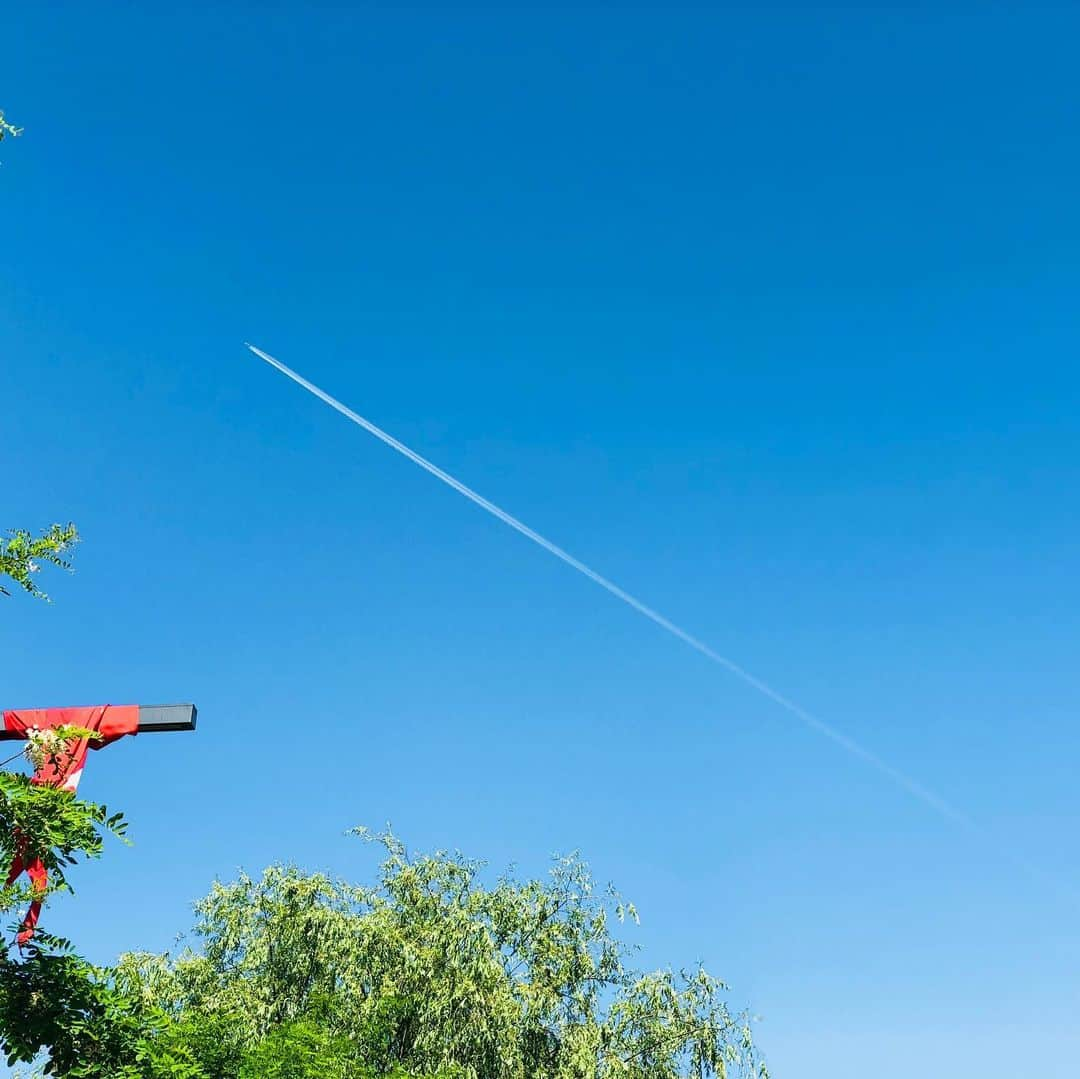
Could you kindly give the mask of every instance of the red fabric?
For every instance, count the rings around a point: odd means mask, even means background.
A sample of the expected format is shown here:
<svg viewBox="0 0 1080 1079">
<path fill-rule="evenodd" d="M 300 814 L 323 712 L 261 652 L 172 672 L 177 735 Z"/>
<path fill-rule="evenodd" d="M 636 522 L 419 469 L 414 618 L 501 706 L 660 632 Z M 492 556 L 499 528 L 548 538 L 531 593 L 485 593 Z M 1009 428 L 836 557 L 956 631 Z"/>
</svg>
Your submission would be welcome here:
<svg viewBox="0 0 1080 1079">
<path fill-rule="evenodd" d="M 5 886 L 10 887 L 25 870 L 30 879 L 31 885 L 35 892 L 44 894 L 48 883 L 48 872 L 43 862 L 35 856 L 24 863 L 25 843 L 20 836 L 20 845 L 23 849 L 15 854 Z M 40 899 L 34 899 L 22 921 L 16 939 L 17 944 L 21 948 L 32 939 L 43 903 Z"/>
<path fill-rule="evenodd" d="M 81 777 L 88 750 L 101 748 L 125 735 L 138 733 L 139 706 L 112 706 L 106 705 L 81 708 L 39 709 L 3 712 L 4 729 L 26 738 L 33 729 L 44 730 L 64 726 L 75 726 L 99 732 L 101 738 L 91 741 L 83 737 L 67 747 L 53 760 L 47 758 L 32 778 L 32 783 L 57 787 L 75 793 Z M 44 893 L 48 880 L 47 868 L 38 858 L 25 859 L 25 840 L 20 840 L 7 879 L 8 888 L 25 870 L 35 892 Z M 23 920 L 16 942 L 22 947 L 32 938 L 41 910 L 41 899 L 35 899 Z"/>
</svg>

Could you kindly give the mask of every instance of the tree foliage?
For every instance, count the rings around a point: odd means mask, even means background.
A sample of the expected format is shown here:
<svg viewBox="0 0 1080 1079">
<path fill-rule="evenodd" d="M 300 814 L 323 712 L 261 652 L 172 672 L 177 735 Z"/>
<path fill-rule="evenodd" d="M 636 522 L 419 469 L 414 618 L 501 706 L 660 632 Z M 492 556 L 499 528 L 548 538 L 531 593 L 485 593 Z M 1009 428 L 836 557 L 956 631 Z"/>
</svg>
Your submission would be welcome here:
<svg viewBox="0 0 1080 1079">
<path fill-rule="evenodd" d="M 141 1007 L 138 1014 L 111 988 L 110 980 L 71 952 L 68 942 L 40 930 L 23 953 L 12 954 L 10 944 L 0 952 L 0 1047 L 9 1063 L 32 1061 L 42 1050 L 50 1054 L 50 1074 L 84 1074 L 73 1069 L 99 1059 L 114 1059 L 122 1046 L 127 1053 L 135 1033 L 151 1027 Z M 18 912 L 27 902 L 72 889 L 66 872 L 81 859 L 101 856 L 107 832 L 122 836 L 126 827 L 121 815 L 60 789 L 32 783 L 26 775 L 0 771 L 0 858 L 5 869 L 17 858 L 26 863 L 39 858 L 48 871 L 48 885 L 42 892 L 18 881 L 0 889 L 0 913 Z M 105 1071 L 85 1074 L 113 1074 Z"/>
<path fill-rule="evenodd" d="M 29 777 L 18 773 L 0 772 L 0 860 L 5 868 L 13 863 L 17 855 L 24 863 L 39 858 L 48 872 L 48 894 L 72 890 L 66 871 L 82 858 L 97 858 L 103 851 L 105 834 L 110 833 L 122 837 L 127 827 L 121 814 L 110 814 L 106 806 L 76 798 L 70 793 L 50 786 L 33 784 Z M 45 898 L 30 893 L 28 888 L 17 883 L 0 889 L 0 912 L 7 913 L 31 898 Z"/>
<path fill-rule="evenodd" d="M 0 110 L 0 142 L 7 136 L 16 137 L 22 134 L 23 129 L 15 126 L 6 120 L 3 110 Z"/>
<path fill-rule="evenodd" d="M 5 536 L 0 536 L 0 577 L 8 578 L 34 597 L 48 600 L 47 595 L 36 585 L 35 576 L 46 563 L 67 570 L 71 568 L 67 555 L 79 539 L 75 524 L 54 524 L 39 536 L 25 530 L 13 530 Z M 0 584 L 0 594 L 9 595 L 9 590 Z"/>
<path fill-rule="evenodd" d="M 427 1075 L 460 1079 L 667 1079 L 767 1074 L 755 1052 L 747 1018 L 728 1011 L 722 984 L 702 970 L 641 973 L 629 965 L 629 948 L 612 933 L 613 924 L 637 915 L 613 890 L 597 890 L 586 867 L 576 856 L 557 860 L 548 880 L 517 881 L 508 875 L 485 887 L 482 864 L 447 852 L 412 857 L 393 835 L 378 836 L 386 854 L 374 886 L 354 885 L 282 865 L 214 887 L 196 906 L 195 944 L 178 955 L 131 954 L 123 957 L 113 981 L 128 997 L 171 1017 L 209 1079 L 264 1076 Z"/>
<path fill-rule="evenodd" d="M 576 856 L 556 860 L 548 879 L 519 881 L 508 874 L 488 884 L 484 864 L 445 852 L 414 856 L 390 833 L 373 838 L 385 849 L 377 881 L 371 885 L 352 884 L 282 865 L 214 887 L 197 905 L 191 945 L 177 954 L 129 953 L 112 969 L 97 968 L 73 953 L 68 943 L 40 931 L 22 955 L 0 954 L 0 1045 L 10 1064 L 38 1062 L 40 1075 L 108 1079 L 697 1079 L 765 1076 L 745 1015 L 729 1012 L 722 984 L 703 970 L 640 972 L 629 963 L 631 952 L 614 927 L 638 915 L 613 889 L 597 889 L 587 868 Z M 49 892 L 68 889 L 67 870 L 81 858 L 101 855 L 105 833 L 125 831 L 119 814 L 19 775 L 0 772 L 0 859 L 40 857 L 49 869 Z M 15 886 L 0 893 L 3 911 L 33 896 Z"/>
</svg>

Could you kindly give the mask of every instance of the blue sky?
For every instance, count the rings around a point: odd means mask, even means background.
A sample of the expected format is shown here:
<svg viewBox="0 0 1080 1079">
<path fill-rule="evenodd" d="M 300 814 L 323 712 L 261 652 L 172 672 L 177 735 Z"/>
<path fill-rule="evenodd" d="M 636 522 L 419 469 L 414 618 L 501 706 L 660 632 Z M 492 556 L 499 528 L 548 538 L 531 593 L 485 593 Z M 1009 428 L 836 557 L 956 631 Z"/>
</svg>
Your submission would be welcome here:
<svg viewBox="0 0 1080 1079">
<path fill-rule="evenodd" d="M 85 536 L 74 578 L 49 577 L 55 604 L 3 603 L 4 706 L 195 700 L 202 716 L 197 735 L 133 739 L 93 758 L 83 792 L 129 813 L 136 844 L 79 873 L 80 891 L 51 917 L 95 958 L 168 945 L 211 880 L 279 858 L 361 876 L 373 859 L 344 829 L 390 821 L 411 846 L 448 846 L 537 873 L 551 853 L 577 848 L 641 907 L 643 963 L 705 963 L 763 1018 L 757 1034 L 778 1077 L 1074 1076 L 1078 990 L 1077 539 L 1080 178 L 1075 9 L 1001 6 L 464 9 L 280 4 L 164 13 L 133 6 L 36 5 L 8 21 L 0 104 L 27 134 L 1 147 L 0 319 L 5 398 L 5 527 L 74 518 Z M 754 672 L 964 809 L 986 833 L 973 839 L 284 381 L 241 348 L 256 342 Z"/>
</svg>

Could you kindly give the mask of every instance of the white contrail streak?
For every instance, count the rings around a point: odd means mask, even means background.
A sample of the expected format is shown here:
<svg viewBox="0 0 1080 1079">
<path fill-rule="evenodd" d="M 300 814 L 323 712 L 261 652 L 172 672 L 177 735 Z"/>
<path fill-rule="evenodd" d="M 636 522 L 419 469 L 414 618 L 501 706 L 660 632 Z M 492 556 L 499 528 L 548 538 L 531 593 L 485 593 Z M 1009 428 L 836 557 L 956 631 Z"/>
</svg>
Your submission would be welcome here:
<svg viewBox="0 0 1080 1079">
<path fill-rule="evenodd" d="M 949 803 L 842 732 L 811 713 L 686 631 L 567 552 L 423 457 L 264 351 L 244 342 L 254 354 L 337 411 L 471 501 L 594 582 L 621 601 L 738 678 L 786 710 L 812 729 L 885 775 L 897 785 L 951 821 L 974 830 L 972 822 Z"/>
</svg>

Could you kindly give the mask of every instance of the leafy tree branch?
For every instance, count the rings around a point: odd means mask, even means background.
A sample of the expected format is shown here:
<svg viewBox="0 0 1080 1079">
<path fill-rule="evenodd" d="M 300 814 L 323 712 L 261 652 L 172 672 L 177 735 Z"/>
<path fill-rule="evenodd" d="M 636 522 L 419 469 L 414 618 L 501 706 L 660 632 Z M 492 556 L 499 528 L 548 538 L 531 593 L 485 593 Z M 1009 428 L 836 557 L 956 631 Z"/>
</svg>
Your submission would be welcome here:
<svg viewBox="0 0 1080 1079">
<path fill-rule="evenodd" d="M 6 536 L 0 536 L 0 578 L 7 578 L 34 597 L 48 601 L 48 595 L 36 585 L 35 577 L 44 565 L 51 565 L 70 571 L 71 566 L 68 555 L 80 538 L 75 524 L 53 524 L 47 531 L 36 535 L 26 530 L 19 529 L 10 531 Z M 10 595 L 9 589 L 0 584 L 0 594 Z"/>
</svg>

